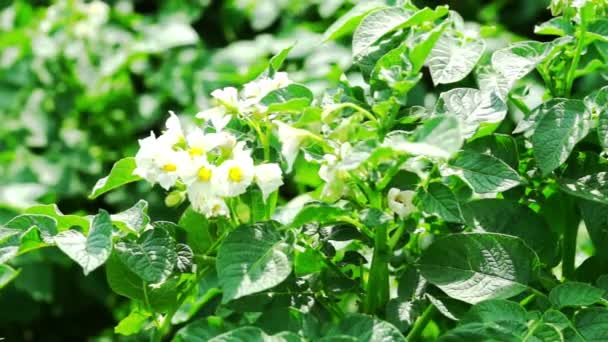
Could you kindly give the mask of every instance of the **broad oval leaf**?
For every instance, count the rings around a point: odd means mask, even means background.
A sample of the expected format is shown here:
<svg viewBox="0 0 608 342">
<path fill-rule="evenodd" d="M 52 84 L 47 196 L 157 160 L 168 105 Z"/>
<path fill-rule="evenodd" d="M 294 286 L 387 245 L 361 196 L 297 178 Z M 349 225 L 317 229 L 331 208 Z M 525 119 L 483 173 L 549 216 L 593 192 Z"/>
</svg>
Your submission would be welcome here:
<svg viewBox="0 0 608 342">
<path fill-rule="evenodd" d="M 574 327 L 576 330 L 576 334 L 572 331 L 567 331 L 566 336 L 566 340 L 578 340 L 581 338 L 585 341 L 608 341 L 608 310 L 604 308 L 587 308 L 578 311 L 574 317 Z"/>
<path fill-rule="evenodd" d="M 473 136 L 481 124 L 497 123 L 503 120 L 507 112 L 507 108 L 506 104 L 496 92 L 486 92 L 471 88 L 456 88 L 449 91 L 442 93 L 435 107 L 435 112 L 441 115 L 450 114 L 456 116 L 459 120 L 461 124 L 462 133 L 465 138 Z"/>
<path fill-rule="evenodd" d="M 374 10 L 385 7 L 382 1 L 365 1 L 360 3 L 359 3 L 333 23 L 324 33 L 323 38 L 325 42 L 337 39 L 355 30 L 356 27 L 367 14 Z"/>
<path fill-rule="evenodd" d="M 150 283 L 158 283 L 164 281 L 173 272 L 177 259 L 176 246 L 175 241 L 165 229 L 159 228 L 155 228 L 146 231 L 138 238 L 136 242 L 124 241 L 118 242 L 115 246 L 116 252 L 120 259 L 130 270 L 136 274 L 143 280 Z"/>
<path fill-rule="evenodd" d="M 456 174 L 461 175 L 464 180 L 471 186 L 476 193 L 489 193 L 502 192 L 510 189 L 522 183 L 522 180 L 518 173 L 503 161 L 490 155 L 465 150 L 449 163 L 450 169 L 454 170 Z"/>
<path fill-rule="evenodd" d="M 396 7 L 392 7 L 388 8 L 383 8 L 375 10 L 365 16 L 357 28 L 353 36 L 352 47 L 353 56 L 358 56 L 364 54 L 367 49 L 386 34 L 394 31 L 414 13 L 412 11 Z"/>
<path fill-rule="evenodd" d="M 60 233 L 54 237 L 55 242 L 60 249 L 73 260 L 79 264 L 83 269 L 85 276 L 106 262 L 110 255 L 112 250 L 112 230 L 113 226 L 109 215 L 105 210 L 101 210 L 93 219 L 87 237 L 80 232 L 75 230 L 68 230 Z"/>
<path fill-rule="evenodd" d="M 549 299 L 552 304 L 559 309 L 570 306 L 574 307 L 581 306 L 588 306 L 601 301 L 605 291 L 601 289 L 592 286 L 585 283 L 573 282 L 567 282 L 562 284 L 561 284 L 552 289 L 549 295 Z"/>
<path fill-rule="evenodd" d="M 564 163 L 574 148 L 574 146 L 588 134 L 590 127 L 590 115 L 583 101 L 579 100 L 564 99 L 558 104 L 551 106 L 551 110 L 543 112 L 538 119 L 531 139 L 534 155 L 538 165 L 544 175 L 548 174 Z"/>
<path fill-rule="evenodd" d="M 438 40 L 431 51 L 427 62 L 430 72 L 432 80 L 435 85 L 453 83 L 461 80 L 467 76 L 473 69 L 482 55 L 485 48 L 485 42 L 481 39 L 465 39 L 458 37 L 450 32 L 445 32 Z"/>
<path fill-rule="evenodd" d="M 286 279 L 292 271 L 292 247 L 277 230 L 277 225 L 271 222 L 264 222 L 251 225 L 243 225 L 228 235 L 219 248 L 216 263 L 220 285 L 224 292 L 222 301 L 225 303 L 238 298 L 266 290 L 275 287 Z"/>
<path fill-rule="evenodd" d="M 89 198 L 93 199 L 111 190 L 126 184 L 140 180 L 142 178 L 132 173 L 136 168 L 135 158 L 131 157 L 127 158 L 124 158 L 116 162 L 113 166 L 108 176 L 98 180 L 89 196 Z"/>
<path fill-rule="evenodd" d="M 451 297 L 473 304 L 489 299 L 506 299 L 525 291 L 533 275 L 533 270 L 538 263 L 537 255 L 518 238 L 506 235 L 486 233 L 466 233 L 464 234 L 453 234 L 437 240 L 425 251 L 418 263 L 422 274 L 428 281 L 437 286 Z"/>
</svg>

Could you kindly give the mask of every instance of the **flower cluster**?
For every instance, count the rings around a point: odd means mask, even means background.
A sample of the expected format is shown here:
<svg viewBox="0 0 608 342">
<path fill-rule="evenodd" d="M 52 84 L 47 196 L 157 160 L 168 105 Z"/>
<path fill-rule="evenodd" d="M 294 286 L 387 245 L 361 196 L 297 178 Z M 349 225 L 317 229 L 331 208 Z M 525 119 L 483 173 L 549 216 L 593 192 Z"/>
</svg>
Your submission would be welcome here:
<svg viewBox="0 0 608 342">
<path fill-rule="evenodd" d="M 197 118 L 212 122 L 215 127 L 220 130 L 227 125 L 233 115 L 240 115 L 244 117 L 253 117 L 266 111 L 265 106 L 260 103 L 263 97 L 275 90 L 285 87 L 291 83 L 286 72 L 276 72 L 273 77 L 263 77 L 248 83 L 244 85 L 243 89 L 240 93 L 235 87 L 229 87 L 215 90 L 211 94 L 217 105 L 197 114 Z"/>
<path fill-rule="evenodd" d="M 225 199 L 242 195 L 254 182 L 259 187 L 265 199 L 282 185 L 282 172 L 278 164 L 266 163 L 255 165 L 251 153 L 244 141 L 238 141 L 235 135 L 225 130 L 223 122 L 212 122 L 213 131 L 209 132 L 199 127 L 184 128 L 176 115 L 172 112 L 166 123 L 166 130 L 158 137 L 152 132 L 150 136 L 139 141 L 140 148 L 135 157 L 136 165 L 135 174 L 154 184 L 157 183 L 166 190 L 178 184 L 185 187 L 188 198 L 193 208 L 208 217 L 225 216 L 230 215 Z"/>
</svg>

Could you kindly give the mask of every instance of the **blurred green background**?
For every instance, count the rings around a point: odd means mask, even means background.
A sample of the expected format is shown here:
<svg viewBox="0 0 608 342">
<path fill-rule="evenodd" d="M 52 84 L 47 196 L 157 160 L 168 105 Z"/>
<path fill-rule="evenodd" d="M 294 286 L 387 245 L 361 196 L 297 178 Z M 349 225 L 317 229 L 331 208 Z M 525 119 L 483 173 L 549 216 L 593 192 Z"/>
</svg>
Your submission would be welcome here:
<svg viewBox="0 0 608 342">
<path fill-rule="evenodd" d="M 207 106 L 209 93 L 215 88 L 242 84 L 255 78 L 273 54 L 296 42 L 285 67 L 293 80 L 306 84 L 319 93 L 336 82 L 344 72 L 356 78 L 356 71 L 350 69 L 349 39 L 321 45 L 322 32 L 337 18 L 359 1 L 351 0 L 156 0 L 85 1 L 81 0 L 33 1 L 0 1 L 0 225 L 35 204 L 56 203 L 63 213 L 95 213 L 99 207 L 114 212 L 130 207 L 140 198 L 148 199 L 153 219 L 175 219 L 180 211 L 163 206 L 163 192 L 140 182 L 95 200 L 88 200 L 86 196 L 97 180 L 106 174 L 114 161 L 135 153 L 138 139 L 161 127 L 169 110 L 186 115 L 193 115 Z M 114 324 L 128 313 L 129 302 L 109 292 L 102 269 L 85 278 L 79 268 L 54 249 L 43 249 L 17 258 L 14 264 L 23 270 L 18 278 L 0 291 L 0 336 L 10 341 L 58 341 L 112 339 Z M 495 49 L 513 40 L 532 38 L 534 24 L 548 19 L 547 2 L 538 0 L 503 0 L 489 1 L 456 0 L 452 1 L 413 1 L 418 6 L 447 4 L 468 20 L 491 27 Z M 427 77 L 416 89 L 421 98 L 431 87 Z"/>
</svg>

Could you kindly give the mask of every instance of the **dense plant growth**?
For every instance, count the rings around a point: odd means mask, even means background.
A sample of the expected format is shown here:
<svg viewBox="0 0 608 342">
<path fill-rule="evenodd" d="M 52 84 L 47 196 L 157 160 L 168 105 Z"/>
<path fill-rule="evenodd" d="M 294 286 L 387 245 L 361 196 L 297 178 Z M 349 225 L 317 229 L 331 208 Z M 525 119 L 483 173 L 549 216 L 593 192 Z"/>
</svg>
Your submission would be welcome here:
<svg viewBox="0 0 608 342">
<path fill-rule="evenodd" d="M 352 56 L 341 66 L 333 59 L 335 69 L 283 71 L 290 55 L 308 43 L 299 41 L 278 51 L 249 77 L 214 84 L 217 89 L 199 89 L 195 79 L 180 89 L 165 89 L 161 78 L 151 82 L 162 95 L 151 93 L 143 102 L 179 97 L 193 90 L 205 92 L 205 99 L 184 108 L 183 114 L 170 112 L 161 128 L 139 134 L 138 148 L 125 150 L 117 143 L 110 157 L 126 151 L 107 176 L 97 181 L 88 197 L 95 199 L 133 183 L 153 185 L 177 220 L 160 219 L 149 206 L 145 191 L 126 193 L 120 201 L 130 201 L 131 208 L 118 212 L 101 209 L 92 215 L 64 215 L 53 205 L 32 206 L 0 226 L 0 289 L 19 277 L 19 259 L 52 245 L 80 266 L 85 276 L 103 267 L 110 290 L 130 300 L 113 333 L 138 339 L 186 341 L 409 341 L 428 340 L 457 341 L 608 341 L 608 261 L 606 253 L 608 214 L 608 164 L 604 152 L 608 146 L 608 4 L 602 0 L 573 1 L 554 0 L 550 3 L 551 19 L 533 28 L 540 41 L 516 39 L 497 27 L 468 22 L 446 6 L 418 7 L 408 1 L 361 1 L 330 24 L 323 34 L 323 46 L 341 51 L 336 41 L 351 41 Z M 92 43 L 100 57 L 117 59 L 112 73 L 146 72 L 146 58 L 181 44 L 191 44 L 186 29 L 168 36 L 179 41 L 164 44 L 157 30 L 150 36 L 132 36 L 133 55 L 118 55 L 111 44 Z M 105 120 L 126 109 L 101 101 L 94 120 Z M 165 61 L 168 75 L 181 68 L 180 57 Z M 252 26 L 258 30 L 270 25 L 254 14 Z M 429 76 L 434 90 L 421 84 Z M 191 77 L 192 67 L 177 77 Z M 121 80 L 101 76 L 97 82 Z M 61 134 L 58 145 L 71 141 Z M 102 85 L 84 91 L 95 93 Z M 76 72 L 71 77 L 91 74 Z"/>
</svg>

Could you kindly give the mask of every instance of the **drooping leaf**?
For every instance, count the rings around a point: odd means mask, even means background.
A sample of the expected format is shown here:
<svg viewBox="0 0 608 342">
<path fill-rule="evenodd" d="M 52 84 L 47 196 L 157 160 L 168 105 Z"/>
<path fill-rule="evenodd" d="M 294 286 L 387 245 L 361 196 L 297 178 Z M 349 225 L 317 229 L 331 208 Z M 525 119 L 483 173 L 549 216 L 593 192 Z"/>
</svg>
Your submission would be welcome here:
<svg viewBox="0 0 608 342">
<path fill-rule="evenodd" d="M 503 120 L 506 114 L 507 110 L 506 104 L 497 93 L 491 92 L 485 92 L 471 88 L 456 88 L 449 91 L 442 93 L 435 107 L 435 112 L 441 115 L 450 114 L 456 116 L 460 122 L 463 136 L 466 138 L 473 136 L 481 124 L 497 123 Z"/>
<path fill-rule="evenodd" d="M 578 100 L 563 100 L 560 105 L 551 106 L 551 110 L 542 113 L 538 119 L 531 139 L 535 158 L 539 167 L 544 175 L 548 174 L 565 162 L 576 144 L 588 134 L 590 127 L 590 115 L 582 101 Z"/>
<path fill-rule="evenodd" d="M 506 299 L 525 291 L 538 261 L 536 255 L 518 238 L 505 235 L 489 233 L 469 233 L 465 234 L 453 234 L 436 240 L 424 253 L 418 263 L 422 274 L 428 281 L 437 286 L 451 297 L 473 304 L 489 299 Z"/>
<path fill-rule="evenodd" d="M 456 222 L 458 223 L 463 221 L 460 205 L 451 189 L 439 182 L 434 182 L 429 184 L 426 189 L 421 189 L 417 192 L 418 204 L 419 209 L 426 213 L 438 216 L 439 217 L 448 222 Z"/>
<path fill-rule="evenodd" d="M 109 215 L 105 210 L 101 210 L 93 219 L 91 223 L 91 227 L 86 238 L 81 232 L 74 230 L 67 230 L 56 235 L 54 239 L 57 245 L 63 252 L 80 265 L 83 269 L 85 276 L 106 262 L 112 251 L 112 230 L 113 226 Z"/>
<path fill-rule="evenodd" d="M 485 42 L 481 39 L 463 39 L 449 32 L 445 32 L 439 39 L 432 50 L 428 59 L 427 64 L 431 74 L 432 80 L 435 85 L 453 83 L 461 80 L 471 72 L 481 56 L 485 48 Z"/>
<path fill-rule="evenodd" d="M 122 212 L 115 214 L 111 215 L 111 218 L 115 225 L 120 228 L 131 232 L 138 233 L 144 230 L 150 220 L 147 213 L 148 209 L 148 203 L 144 200 L 140 200 L 130 208 Z"/>
<path fill-rule="evenodd" d="M 115 244 L 115 249 L 120 259 L 130 270 L 136 274 L 143 280 L 150 283 L 158 283 L 164 281 L 173 271 L 176 264 L 177 255 L 175 241 L 165 229 L 159 228 L 147 230 L 135 241 L 121 241 Z"/>
<path fill-rule="evenodd" d="M 243 225 L 228 235 L 218 250 L 217 263 L 218 276 L 220 285 L 224 292 L 223 301 L 225 303 L 238 298 L 266 290 L 275 287 L 287 278 L 292 270 L 292 247 L 277 230 L 277 226 L 270 222 L 263 222 L 252 225 Z"/>
<path fill-rule="evenodd" d="M 449 163 L 449 167 L 464 178 L 464 179 L 473 189 L 476 193 L 492 193 L 505 191 L 521 184 L 522 180 L 518 173 L 503 161 L 490 155 L 477 153 L 472 151 L 465 150 Z"/>
<path fill-rule="evenodd" d="M 80 227 L 85 233 L 89 227 L 89 221 L 87 218 L 75 215 L 64 215 L 54 203 L 49 205 L 39 205 L 26 209 L 25 214 L 33 214 L 44 215 L 52 217 L 57 221 L 57 231 L 61 232 L 73 227 Z"/>
<path fill-rule="evenodd" d="M 298 112 L 309 106 L 313 98 L 312 92 L 305 86 L 297 84 L 290 84 L 291 85 L 272 91 L 263 97 L 260 101 L 260 103 L 267 106 L 267 112 Z"/>
<path fill-rule="evenodd" d="M 110 172 L 109 175 L 97 181 L 89 197 L 89 198 L 93 199 L 111 190 L 126 184 L 140 180 L 142 178 L 132 173 L 136 167 L 135 159 L 132 157 L 128 157 L 120 160 L 115 163 Z"/>
</svg>

